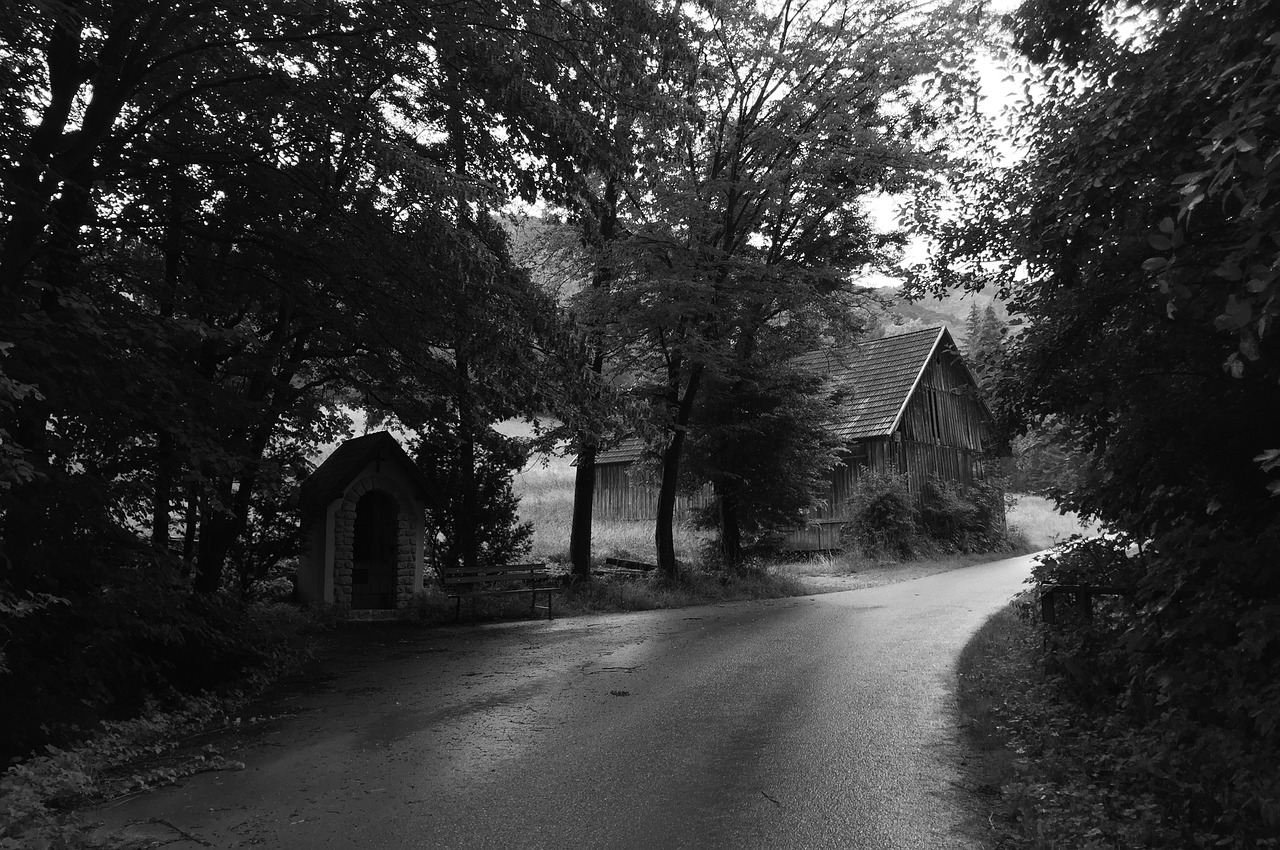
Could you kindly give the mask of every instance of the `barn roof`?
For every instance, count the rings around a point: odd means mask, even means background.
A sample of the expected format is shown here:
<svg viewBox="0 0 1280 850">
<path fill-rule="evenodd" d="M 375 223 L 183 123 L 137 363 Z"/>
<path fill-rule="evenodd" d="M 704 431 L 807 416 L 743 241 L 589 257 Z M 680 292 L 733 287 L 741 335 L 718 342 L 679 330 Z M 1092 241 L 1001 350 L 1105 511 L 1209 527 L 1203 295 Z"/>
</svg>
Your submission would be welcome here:
<svg viewBox="0 0 1280 850">
<path fill-rule="evenodd" d="M 621 463 L 628 463 L 638 460 L 642 456 L 645 447 L 643 441 L 638 438 L 631 437 L 626 439 L 618 446 L 611 449 L 598 451 L 596 459 L 596 464 Z"/>
<path fill-rule="evenodd" d="M 804 368 L 829 377 L 836 388 L 847 392 L 846 415 L 841 417 L 834 432 L 845 442 L 888 436 L 895 431 L 909 399 L 935 352 L 942 346 L 957 350 L 949 331 L 943 326 L 935 326 L 863 342 L 853 346 L 811 352 L 798 358 L 796 362 Z M 597 454 L 597 464 L 628 463 L 639 459 L 645 447 L 640 440 L 632 438 L 613 449 Z"/>
<path fill-rule="evenodd" d="M 430 499 L 433 490 L 424 474 L 393 435 L 384 430 L 354 438 L 343 443 L 302 483 L 300 495 L 300 507 L 304 515 L 320 509 L 340 496 L 368 463 L 375 460 L 390 460 L 401 465 L 421 490 L 421 495 Z"/>
<path fill-rule="evenodd" d="M 941 346 L 956 348 L 948 330 L 941 325 L 863 342 L 856 346 L 812 352 L 797 359 L 801 365 L 829 377 L 835 386 L 848 392 L 847 411 L 836 427 L 836 435 L 847 441 L 888 436 L 894 432 L 910 397 L 936 350 Z"/>
</svg>

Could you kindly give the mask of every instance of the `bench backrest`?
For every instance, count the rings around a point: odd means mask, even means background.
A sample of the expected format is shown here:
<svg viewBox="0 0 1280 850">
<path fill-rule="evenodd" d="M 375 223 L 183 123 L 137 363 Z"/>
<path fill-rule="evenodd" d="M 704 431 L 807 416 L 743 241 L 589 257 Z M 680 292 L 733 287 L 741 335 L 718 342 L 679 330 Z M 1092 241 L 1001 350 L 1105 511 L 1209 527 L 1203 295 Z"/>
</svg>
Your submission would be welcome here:
<svg viewBox="0 0 1280 850">
<path fill-rule="evenodd" d="M 546 566 L 544 562 L 533 564 L 513 564 L 470 569 L 462 568 L 436 567 L 442 585 L 447 586 L 468 584 L 527 581 L 538 581 L 547 578 Z"/>
</svg>

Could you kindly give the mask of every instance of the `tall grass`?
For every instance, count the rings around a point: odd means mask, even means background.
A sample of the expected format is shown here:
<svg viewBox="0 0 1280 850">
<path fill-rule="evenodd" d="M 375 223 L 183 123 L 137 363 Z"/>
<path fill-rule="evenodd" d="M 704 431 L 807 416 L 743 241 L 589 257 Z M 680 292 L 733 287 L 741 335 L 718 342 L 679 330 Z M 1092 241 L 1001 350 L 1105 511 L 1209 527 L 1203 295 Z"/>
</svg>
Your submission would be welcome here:
<svg viewBox="0 0 1280 850">
<path fill-rule="evenodd" d="M 575 469 L 567 458 L 551 456 L 536 459 L 523 471 L 515 476 L 513 490 L 520 500 L 520 520 L 533 523 L 534 533 L 530 557 L 537 562 L 568 563 Z M 651 562 L 656 560 L 653 521 L 624 521 L 596 518 L 592 526 L 592 555 L 596 559 L 615 557 Z M 674 536 L 677 559 L 683 563 L 693 563 L 710 534 L 685 525 L 677 525 Z"/>
<path fill-rule="evenodd" d="M 1101 527 L 1095 523 L 1082 522 L 1075 514 L 1058 512 L 1050 500 L 1043 497 L 1030 495 L 1017 495 L 1015 503 L 1006 513 L 1011 538 L 1020 534 L 1026 541 L 1031 551 L 1037 551 L 1057 545 L 1075 534 L 1089 536 L 1101 533 Z"/>
<path fill-rule="evenodd" d="M 530 556 L 533 560 L 551 563 L 568 563 L 575 468 L 567 457 L 548 456 L 537 458 L 514 478 L 513 490 L 520 499 L 520 521 L 533 523 L 534 533 Z M 1015 548 L 1035 551 L 1053 546 L 1076 534 L 1098 534 L 1099 526 L 1080 522 L 1073 514 L 1060 514 L 1047 498 L 1019 494 L 1007 512 L 1010 541 L 1015 542 Z M 656 560 L 653 522 L 608 520 L 595 517 L 592 529 L 592 558 L 618 557 L 651 562 Z M 675 534 L 676 557 L 685 564 L 696 563 L 700 551 L 714 537 L 712 532 L 678 524 Z M 857 567 L 866 568 L 869 559 L 852 550 L 830 558 L 804 559 L 803 574 L 845 573 Z"/>
</svg>

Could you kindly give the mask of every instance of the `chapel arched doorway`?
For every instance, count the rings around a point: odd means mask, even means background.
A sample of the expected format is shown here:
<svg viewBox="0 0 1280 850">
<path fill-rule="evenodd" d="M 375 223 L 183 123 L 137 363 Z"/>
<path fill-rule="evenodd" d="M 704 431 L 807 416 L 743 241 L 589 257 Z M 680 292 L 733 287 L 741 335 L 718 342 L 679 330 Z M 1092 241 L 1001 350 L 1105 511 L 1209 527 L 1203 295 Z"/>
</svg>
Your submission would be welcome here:
<svg viewBox="0 0 1280 850">
<path fill-rule="evenodd" d="M 352 555 L 351 608 L 356 609 L 390 609 L 395 607 L 395 594 L 397 574 L 399 508 L 394 498 L 385 491 L 373 490 L 360 497 L 356 507 L 353 532 Z"/>
</svg>

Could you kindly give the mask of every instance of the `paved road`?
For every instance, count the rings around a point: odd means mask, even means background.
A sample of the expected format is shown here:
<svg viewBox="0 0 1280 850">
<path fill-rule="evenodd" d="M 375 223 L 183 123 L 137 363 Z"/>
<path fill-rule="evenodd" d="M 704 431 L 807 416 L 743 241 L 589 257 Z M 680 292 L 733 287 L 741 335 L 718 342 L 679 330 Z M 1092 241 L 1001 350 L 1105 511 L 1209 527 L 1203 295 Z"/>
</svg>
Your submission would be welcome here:
<svg viewBox="0 0 1280 850">
<path fill-rule="evenodd" d="M 927 850 L 978 846 L 962 829 L 965 801 L 956 788 L 955 722 L 950 709 L 955 655 L 982 621 L 1018 590 L 1031 561 L 1023 557 L 877 588 L 760 603 L 739 603 L 670 611 L 407 632 L 362 643 L 363 650 L 342 659 L 326 686 L 282 703 L 295 716 L 271 725 L 236 754 L 246 770 L 198 775 L 185 783 L 90 815 L 114 826 L 158 817 L 190 837 L 166 846 L 342 848 L 477 847 L 626 847 L 893 848 Z M 152 834 L 175 837 L 172 827 L 151 825 Z"/>
</svg>

